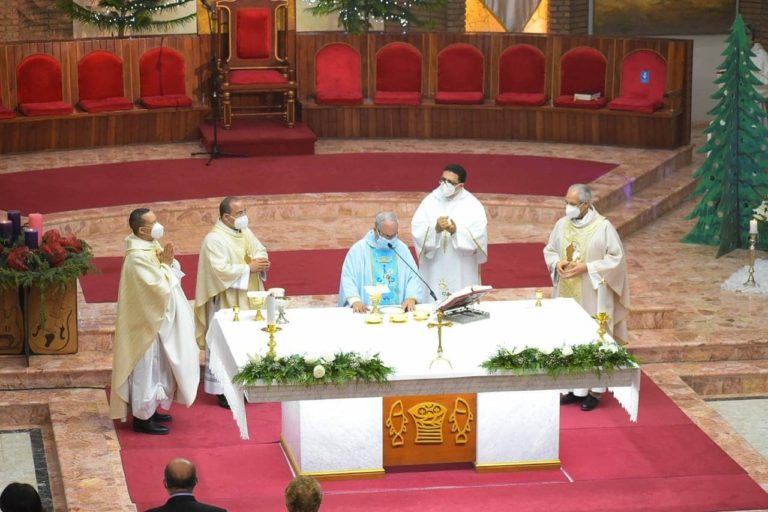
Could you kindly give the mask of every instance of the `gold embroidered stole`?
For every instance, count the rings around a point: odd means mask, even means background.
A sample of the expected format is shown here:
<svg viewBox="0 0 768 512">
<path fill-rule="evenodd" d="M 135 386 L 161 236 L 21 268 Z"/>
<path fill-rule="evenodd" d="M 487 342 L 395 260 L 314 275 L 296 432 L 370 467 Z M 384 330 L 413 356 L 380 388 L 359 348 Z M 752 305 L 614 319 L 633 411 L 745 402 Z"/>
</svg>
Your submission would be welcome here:
<svg viewBox="0 0 768 512">
<path fill-rule="evenodd" d="M 567 259 L 567 253 L 569 246 L 574 248 L 574 258 L 573 263 L 577 263 L 586 262 L 586 254 L 592 238 L 605 217 L 597 214 L 595 218 L 589 225 L 580 228 L 576 227 L 573 222 L 567 221 L 564 232 L 564 238 L 560 256 L 562 260 Z M 558 296 L 574 298 L 577 302 L 581 303 L 582 297 L 582 274 L 573 278 L 567 279 L 561 279 L 558 288 Z"/>
</svg>

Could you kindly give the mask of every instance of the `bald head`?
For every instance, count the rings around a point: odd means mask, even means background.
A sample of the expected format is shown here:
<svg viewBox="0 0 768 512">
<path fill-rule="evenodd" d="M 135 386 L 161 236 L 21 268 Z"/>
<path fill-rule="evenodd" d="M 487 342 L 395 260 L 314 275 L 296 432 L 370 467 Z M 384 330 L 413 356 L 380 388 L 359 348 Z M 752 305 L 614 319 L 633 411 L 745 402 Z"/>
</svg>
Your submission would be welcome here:
<svg viewBox="0 0 768 512">
<path fill-rule="evenodd" d="M 191 492 L 197 484 L 196 470 L 194 464 L 189 460 L 181 458 L 175 458 L 169 462 L 165 469 L 164 480 L 164 484 L 169 493 L 181 491 L 186 491 Z"/>
</svg>

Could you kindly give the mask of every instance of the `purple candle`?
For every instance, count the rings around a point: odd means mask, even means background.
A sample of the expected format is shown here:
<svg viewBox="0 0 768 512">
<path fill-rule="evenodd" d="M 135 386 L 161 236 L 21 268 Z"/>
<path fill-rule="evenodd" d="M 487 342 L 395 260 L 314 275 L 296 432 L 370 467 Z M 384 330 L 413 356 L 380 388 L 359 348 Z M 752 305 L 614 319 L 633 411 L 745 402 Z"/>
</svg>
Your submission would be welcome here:
<svg viewBox="0 0 768 512">
<path fill-rule="evenodd" d="M 7 219 L 12 222 L 12 241 L 14 244 L 21 233 L 21 215 L 19 210 L 7 210 Z"/>
<path fill-rule="evenodd" d="M 29 249 L 33 250 L 38 249 L 38 231 L 35 229 L 25 229 L 24 231 L 25 245 L 29 247 Z"/>
<path fill-rule="evenodd" d="M 12 238 L 13 229 L 12 222 L 8 220 L 0 220 L 0 239 L 8 241 Z"/>
</svg>

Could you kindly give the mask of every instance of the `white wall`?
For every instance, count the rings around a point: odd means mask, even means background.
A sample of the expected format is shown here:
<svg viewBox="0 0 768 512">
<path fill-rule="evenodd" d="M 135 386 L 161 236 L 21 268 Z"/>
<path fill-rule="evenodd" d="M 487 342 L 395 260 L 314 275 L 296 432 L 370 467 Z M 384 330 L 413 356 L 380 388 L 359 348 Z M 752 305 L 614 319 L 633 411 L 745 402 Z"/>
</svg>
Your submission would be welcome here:
<svg viewBox="0 0 768 512">
<path fill-rule="evenodd" d="M 693 125 L 708 123 L 712 118 L 706 113 L 715 106 L 715 101 L 709 97 L 717 91 L 718 86 L 713 83 L 716 78 L 715 70 L 722 64 L 724 57 L 720 56 L 726 47 L 726 41 L 727 34 L 717 35 L 679 36 L 679 38 L 690 39 L 694 40 L 692 79 L 692 115 L 691 119 Z"/>
</svg>

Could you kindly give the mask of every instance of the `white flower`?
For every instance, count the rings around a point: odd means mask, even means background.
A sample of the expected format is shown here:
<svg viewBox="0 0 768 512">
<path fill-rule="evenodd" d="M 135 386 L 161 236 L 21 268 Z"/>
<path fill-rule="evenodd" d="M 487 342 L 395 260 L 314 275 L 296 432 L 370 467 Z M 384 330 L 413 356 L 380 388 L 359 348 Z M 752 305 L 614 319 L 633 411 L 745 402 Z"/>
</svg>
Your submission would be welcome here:
<svg viewBox="0 0 768 512">
<path fill-rule="evenodd" d="M 571 346 L 564 346 L 561 352 L 563 356 L 569 356 L 573 355 L 573 350 Z"/>
<path fill-rule="evenodd" d="M 334 361 L 335 359 L 335 353 L 326 353 L 321 357 L 323 361 L 327 362 L 325 363 L 330 363 Z"/>
<path fill-rule="evenodd" d="M 252 363 L 257 365 L 261 363 L 262 357 L 257 353 L 253 353 L 255 354 L 247 354 L 249 359 Z"/>
<path fill-rule="evenodd" d="M 326 372 L 325 367 L 319 364 L 315 366 L 313 370 L 313 374 L 315 378 L 320 379 L 324 377 Z"/>
<path fill-rule="evenodd" d="M 618 346 L 612 343 L 605 343 L 600 346 L 600 351 L 614 353 L 618 352 Z"/>
<path fill-rule="evenodd" d="M 318 357 L 313 355 L 305 355 L 304 358 L 305 363 L 310 364 L 310 365 L 313 364 L 317 363 L 318 359 Z"/>
<path fill-rule="evenodd" d="M 540 349 L 540 352 L 545 355 L 549 355 L 552 354 L 553 350 L 554 350 L 553 347 L 547 347 L 549 348 Z"/>
</svg>

